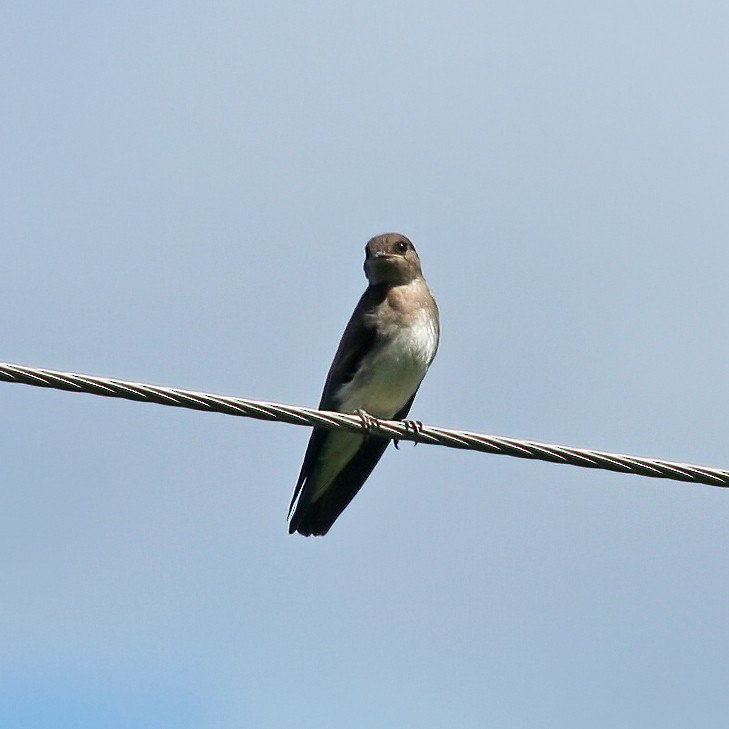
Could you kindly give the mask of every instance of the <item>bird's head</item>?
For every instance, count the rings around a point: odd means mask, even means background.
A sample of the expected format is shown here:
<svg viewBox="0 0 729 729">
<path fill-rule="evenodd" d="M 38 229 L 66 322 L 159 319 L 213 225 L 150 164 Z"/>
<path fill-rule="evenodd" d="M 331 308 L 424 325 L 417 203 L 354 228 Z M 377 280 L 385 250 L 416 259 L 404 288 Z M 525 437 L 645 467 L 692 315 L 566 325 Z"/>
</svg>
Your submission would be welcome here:
<svg viewBox="0 0 729 729">
<path fill-rule="evenodd" d="M 372 238 L 365 247 L 365 256 L 364 271 L 371 285 L 383 283 L 406 284 L 422 275 L 420 260 L 413 244 L 406 236 L 396 233 L 387 233 Z"/>
</svg>

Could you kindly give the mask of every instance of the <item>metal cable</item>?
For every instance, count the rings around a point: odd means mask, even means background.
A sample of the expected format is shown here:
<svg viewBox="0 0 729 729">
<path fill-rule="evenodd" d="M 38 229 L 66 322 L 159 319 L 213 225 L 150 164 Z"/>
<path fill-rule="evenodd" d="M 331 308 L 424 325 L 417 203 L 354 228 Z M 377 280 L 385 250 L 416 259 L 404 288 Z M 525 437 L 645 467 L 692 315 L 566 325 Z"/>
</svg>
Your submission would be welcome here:
<svg viewBox="0 0 729 729">
<path fill-rule="evenodd" d="M 663 460 L 570 447 L 525 440 L 433 427 L 410 421 L 366 420 L 359 415 L 325 411 L 277 403 L 265 402 L 79 374 L 0 363 L 0 381 L 4 381 L 165 405 L 307 426 L 315 426 L 333 430 L 338 428 L 396 439 L 578 466 L 723 487 L 729 486 L 729 471 L 725 470 Z"/>
</svg>

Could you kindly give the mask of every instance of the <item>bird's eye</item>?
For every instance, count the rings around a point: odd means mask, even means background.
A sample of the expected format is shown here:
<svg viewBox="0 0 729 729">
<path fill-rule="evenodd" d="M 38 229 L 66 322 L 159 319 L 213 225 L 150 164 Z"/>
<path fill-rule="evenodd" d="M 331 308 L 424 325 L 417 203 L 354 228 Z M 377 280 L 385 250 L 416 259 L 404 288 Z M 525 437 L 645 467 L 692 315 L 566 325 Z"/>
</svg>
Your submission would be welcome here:
<svg viewBox="0 0 729 729">
<path fill-rule="evenodd" d="M 408 249 L 408 243 L 404 241 L 403 241 L 396 243 L 396 248 L 398 252 L 403 253 L 405 253 Z"/>
</svg>

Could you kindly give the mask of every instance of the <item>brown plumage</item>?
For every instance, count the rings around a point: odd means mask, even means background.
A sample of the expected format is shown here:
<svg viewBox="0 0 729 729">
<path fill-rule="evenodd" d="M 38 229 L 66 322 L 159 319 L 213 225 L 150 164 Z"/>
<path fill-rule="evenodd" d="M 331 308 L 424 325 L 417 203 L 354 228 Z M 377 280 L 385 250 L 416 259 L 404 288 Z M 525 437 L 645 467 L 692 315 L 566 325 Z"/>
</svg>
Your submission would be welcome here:
<svg viewBox="0 0 729 729">
<path fill-rule="evenodd" d="M 403 235 L 391 233 L 372 238 L 366 246 L 365 272 L 370 284 L 360 299 L 346 328 L 326 380 L 319 408 L 344 412 L 364 411 L 377 418 L 401 420 L 407 416 L 421 382 L 437 350 L 439 331 L 438 308 L 422 274 L 419 258 L 412 243 Z M 323 535 L 355 496 L 385 451 L 390 440 L 373 436 L 314 428 L 306 452 L 291 504 L 289 531 L 308 535 Z"/>
</svg>

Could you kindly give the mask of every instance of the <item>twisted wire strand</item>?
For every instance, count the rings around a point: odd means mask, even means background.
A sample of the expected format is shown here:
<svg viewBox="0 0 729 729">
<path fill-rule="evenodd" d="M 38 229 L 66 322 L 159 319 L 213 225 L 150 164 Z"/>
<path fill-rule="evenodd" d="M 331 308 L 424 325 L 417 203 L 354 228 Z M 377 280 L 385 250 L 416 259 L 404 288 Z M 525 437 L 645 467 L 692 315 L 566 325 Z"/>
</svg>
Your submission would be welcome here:
<svg viewBox="0 0 729 729">
<path fill-rule="evenodd" d="M 36 368 L 0 362 L 0 381 L 30 385 L 204 411 L 327 429 L 341 429 L 402 440 L 590 468 L 724 487 L 729 487 L 729 470 L 720 469 L 670 461 L 558 445 L 416 424 L 411 421 L 366 420 L 359 415 L 325 411 L 278 403 L 259 401 L 87 375 Z"/>
</svg>

